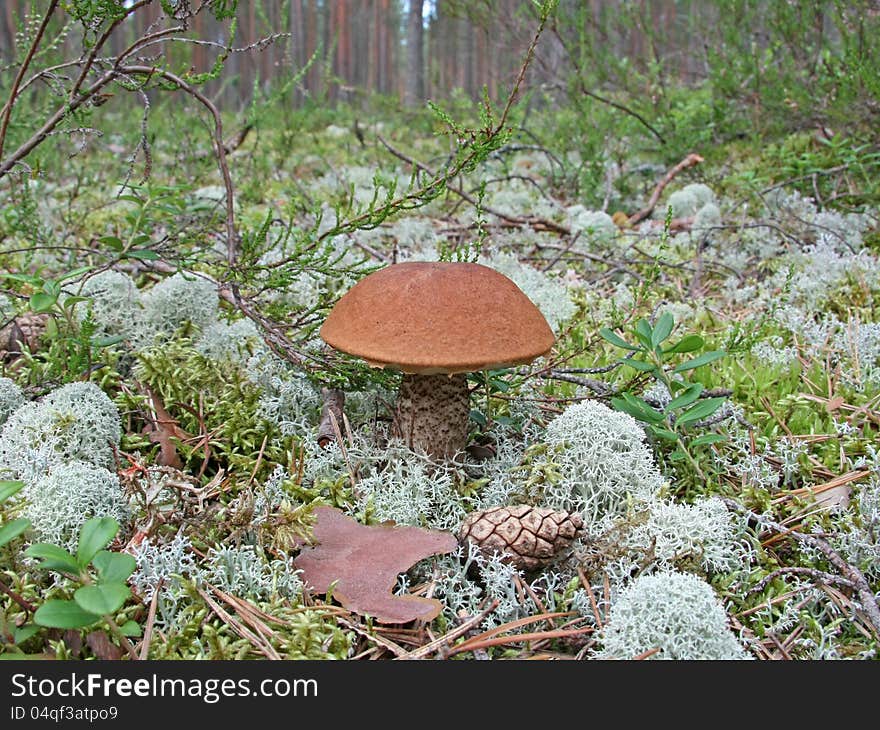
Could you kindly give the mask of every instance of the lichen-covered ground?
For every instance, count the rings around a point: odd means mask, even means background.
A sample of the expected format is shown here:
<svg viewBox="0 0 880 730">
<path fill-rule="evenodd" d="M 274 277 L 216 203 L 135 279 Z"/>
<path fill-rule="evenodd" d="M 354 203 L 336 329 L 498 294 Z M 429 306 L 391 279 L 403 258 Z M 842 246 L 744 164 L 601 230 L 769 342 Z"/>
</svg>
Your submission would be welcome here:
<svg viewBox="0 0 880 730">
<path fill-rule="evenodd" d="M 696 151 L 706 158 L 674 174 L 649 215 L 632 224 L 671 165 L 615 153 L 601 159 L 605 188 L 584 190 L 577 184 L 586 166 L 551 113 L 533 120 L 473 170 L 451 180 L 449 192 L 404 211 L 363 218 L 420 183 L 406 157 L 436 169 L 450 150 L 441 123 L 428 117 L 360 119 L 361 145 L 346 111 L 261 123 L 230 156 L 242 248 L 235 269 L 226 268 L 224 191 L 204 131 L 166 107 L 148 182 L 136 164 L 126 189 L 127 151 L 137 133 L 130 120 L 79 150 L 61 138 L 40 172 L 0 189 L 0 246 L 4 364 L 0 386 L 0 479 L 24 486 L 0 504 L 0 524 L 23 527 L 0 545 L 0 652 L 72 658 L 471 658 L 873 659 L 880 639 L 880 237 L 870 183 L 877 159 L 847 137 L 829 144 L 802 132 L 756 151 L 741 146 Z M 477 260 L 510 276 L 541 310 L 558 338 L 550 355 L 522 368 L 472 375 L 471 448 L 450 463 L 434 464 L 388 436 L 397 376 L 328 350 L 316 332 L 336 298 L 366 273 L 392 260 Z M 332 504 L 364 523 L 394 522 L 456 532 L 467 514 L 499 505 L 531 504 L 580 514 L 585 534 L 553 563 L 529 574 L 464 543 L 456 553 L 424 560 L 399 577 L 396 591 L 439 599 L 444 609 L 429 625 L 382 626 L 305 587 L 292 562 L 316 504 Z M 80 566 L 84 577 L 36 559 L 29 545 L 50 543 L 77 555 L 82 524 L 94 516 L 113 517 L 120 526 L 108 549 L 135 557 L 122 604 L 70 627 L 47 625 L 34 614 L 49 601 L 67 601 L 100 570 Z M 346 394 L 344 442 L 317 445 L 323 388 L 341 388 Z"/>
</svg>

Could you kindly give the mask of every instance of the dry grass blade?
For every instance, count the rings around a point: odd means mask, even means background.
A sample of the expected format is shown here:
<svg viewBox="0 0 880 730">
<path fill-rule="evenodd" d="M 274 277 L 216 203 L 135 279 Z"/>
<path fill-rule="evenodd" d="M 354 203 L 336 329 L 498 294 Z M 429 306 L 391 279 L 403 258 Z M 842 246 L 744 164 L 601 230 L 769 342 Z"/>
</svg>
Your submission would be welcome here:
<svg viewBox="0 0 880 730">
<path fill-rule="evenodd" d="M 382 648 L 390 652 L 399 658 L 404 658 L 408 656 L 408 652 L 397 644 L 378 634 L 369 632 L 364 627 L 341 616 L 337 616 L 336 621 L 354 631 L 368 640 L 373 642 Z"/>
<path fill-rule="evenodd" d="M 232 607 L 246 624 L 268 641 L 273 638 L 277 638 L 277 633 L 265 623 L 261 616 L 265 616 L 271 620 L 271 617 L 269 617 L 248 601 L 239 597 L 231 595 L 214 586 L 210 586 L 215 595 Z"/>
<path fill-rule="evenodd" d="M 508 622 L 470 638 L 468 641 L 473 641 L 494 636 L 505 631 L 510 631 L 530 624 L 561 617 L 577 615 L 572 611 L 562 612 L 544 613 Z"/>
<path fill-rule="evenodd" d="M 580 565 L 577 570 L 580 581 L 589 598 L 591 606 L 597 626 L 601 630 L 604 626 L 604 622 L 601 616 L 591 587 Z"/>
<path fill-rule="evenodd" d="M 400 658 L 414 660 L 423 658 L 450 645 L 452 641 L 469 632 L 473 627 L 477 626 L 497 607 L 499 603 L 498 599 L 494 599 L 489 606 L 457 627 L 427 644 L 409 653 L 405 656 Z"/>
<path fill-rule="evenodd" d="M 148 657 L 155 621 L 159 594 L 164 583 L 164 579 L 160 578 L 155 588 L 151 599 L 146 623 L 140 647 L 140 660 L 146 660 Z"/>
<path fill-rule="evenodd" d="M 554 630 L 494 637 L 476 641 L 476 637 L 453 647 L 449 652 L 449 656 L 468 651 L 474 651 L 500 645 L 516 643 L 578 636 L 594 632 L 594 627 L 586 627 L 581 629 L 567 630 Z"/>
<path fill-rule="evenodd" d="M 256 635 L 230 614 L 207 593 L 201 587 L 197 587 L 197 591 L 216 615 L 230 626 L 236 634 L 250 642 L 256 650 L 265 656 L 269 659 L 280 660 L 281 658 L 277 651 L 260 636 Z"/>
<path fill-rule="evenodd" d="M 796 497 L 816 496 L 822 493 L 858 480 L 870 475 L 872 472 L 869 470 L 854 470 L 835 477 L 821 484 L 813 486 L 806 486 L 792 490 L 777 498 L 770 501 L 773 506 Z"/>
</svg>

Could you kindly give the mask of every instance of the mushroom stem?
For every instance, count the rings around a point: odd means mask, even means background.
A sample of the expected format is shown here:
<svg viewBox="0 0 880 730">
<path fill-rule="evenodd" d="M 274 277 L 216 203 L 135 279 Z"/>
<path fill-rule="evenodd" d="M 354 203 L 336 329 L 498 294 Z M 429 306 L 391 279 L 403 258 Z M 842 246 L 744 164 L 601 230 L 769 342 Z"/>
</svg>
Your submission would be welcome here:
<svg viewBox="0 0 880 730">
<path fill-rule="evenodd" d="M 451 375 L 440 374 L 434 375 L 404 374 L 397 398 L 394 435 L 404 440 L 411 449 L 422 451 L 434 459 L 449 459 L 467 446 L 469 407 L 469 392 L 466 375 L 461 374 Z"/>
</svg>

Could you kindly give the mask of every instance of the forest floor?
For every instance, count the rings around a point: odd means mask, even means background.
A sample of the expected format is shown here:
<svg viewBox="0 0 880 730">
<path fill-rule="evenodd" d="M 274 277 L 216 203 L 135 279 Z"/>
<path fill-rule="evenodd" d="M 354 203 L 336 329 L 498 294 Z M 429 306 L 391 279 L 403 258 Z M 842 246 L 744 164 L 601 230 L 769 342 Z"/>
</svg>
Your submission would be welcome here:
<svg viewBox="0 0 880 730">
<path fill-rule="evenodd" d="M 441 119 L 402 112 L 355 116 L 348 109 L 256 123 L 229 152 L 240 244 L 234 267 L 227 266 L 225 188 L 204 129 L 185 114 L 163 106 L 148 179 L 128 161 L 137 132 L 129 120 L 84 146 L 63 139 L 37 172 L 0 193 L 1 326 L 0 453 L 0 649 L 6 655 L 70 658 L 473 658 L 873 659 L 880 641 L 880 233 L 875 181 L 880 152 L 852 137 L 797 132 L 756 149 L 747 139 L 684 152 L 672 161 L 618 149 L 584 160 L 550 112 L 538 112 L 479 164 L 449 180 L 445 192 L 395 205 L 447 164 L 455 149 Z M 398 376 L 331 350 L 317 332 L 336 300 L 363 276 L 394 261 L 478 261 L 510 277 L 541 311 L 557 338 L 550 354 L 524 366 L 471 374 L 470 447 L 452 460 L 436 462 L 406 448 L 390 431 Z M 315 524 L 315 507 L 330 505 L 365 525 L 393 522 L 457 536 L 467 515 L 519 503 L 579 518 L 584 530 L 533 571 L 462 539 L 455 549 L 399 567 L 393 592 L 438 601 L 434 619 L 385 624 L 346 606 L 345 597 L 310 589 L 294 561 Z M 326 396 L 334 389 L 345 393 L 342 422 L 326 439 Z M 379 556 L 364 555 L 366 575 Z M 375 591 L 389 591 L 377 571 Z"/>
</svg>

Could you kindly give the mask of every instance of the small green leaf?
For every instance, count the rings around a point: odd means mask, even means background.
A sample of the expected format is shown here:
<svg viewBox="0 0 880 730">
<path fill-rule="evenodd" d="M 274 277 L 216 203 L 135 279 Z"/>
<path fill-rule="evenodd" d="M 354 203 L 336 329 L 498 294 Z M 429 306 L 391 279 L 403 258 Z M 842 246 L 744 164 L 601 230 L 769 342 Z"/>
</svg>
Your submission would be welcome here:
<svg viewBox="0 0 880 730">
<path fill-rule="evenodd" d="M 669 456 L 670 460 L 675 461 L 681 461 L 686 459 L 685 453 L 680 450 L 674 450 Z"/>
<path fill-rule="evenodd" d="M 695 383 L 688 387 L 682 394 L 671 400 L 664 410 L 667 412 L 690 405 L 692 403 L 698 399 L 700 394 L 704 390 L 703 385 L 699 383 Z"/>
<path fill-rule="evenodd" d="M 622 363 L 642 372 L 650 372 L 656 369 L 655 365 L 639 360 L 632 358 L 625 358 L 621 360 Z"/>
<path fill-rule="evenodd" d="M 125 581 L 134 571 L 136 567 L 136 561 L 134 557 L 129 554 L 100 550 L 92 560 L 92 564 L 96 568 L 99 577 L 101 581 L 109 582 L 116 581 Z"/>
<path fill-rule="evenodd" d="M 674 326 L 674 318 L 668 311 L 662 313 L 653 329 L 651 339 L 652 349 L 657 347 L 668 338 L 671 333 Z"/>
<path fill-rule="evenodd" d="M 133 620 L 128 620 L 119 627 L 122 634 L 129 637 L 141 637 L 141 627 Z"/>
<path fill-rule="evenodd" d="M 643 349 L 632 345 L 608 328 L 603 328 L 599 330 L 599 335 L 604 339 L 614 345 L 621 348 L 634 351 L 639 351 Z"/>
<path fill-rule="evenodd" d="M 13 631 L 13 644 L 18 645 L 22 644 L 38 632 L 41 627 L 34 624 L 25 624 L 24 626 L 18 627 Z"/>
<path fill-rule="evenodd" d="M 672 353 L 682 353 L 691 352 L 700 349 L 705 344 L 703 338 L 695 334 L 685 336 L 674 345 L 663 351 L 667 354 Z"/>
<path fill-rule="evenodd" d="M 87 297 L 75 296 L 69 296 L 65 298 L 63 305 L 66 309 L 70 310 L 77 304 L 90 301 Z"/>
<path fill-rule="evenodd" d="M 111 336 L 94 338 L 93 341 L 94 346 L 99 348 L 112 346 L 125 340 L 125 335 L 115 335 Z"/>
<path fill-rule="evenodd" d="M 726 398 L 722 397 L 716 397 L 714 398 L 708 398 L 692 406 L 677 417 L 676 422 L 677 426 L 701 420 L 713 414 L 725 402 Z"/>
<path fill-rule="evenodd" d="M 75 278 L 86 272 L 90 271 L 92 267 L 86 266 L 82 266 L 84 267 L 79 267 L 63 274 L 58 277 L 57 281 L 60 282 L 70 279 Z M 60 286 L 59 289 L 60 292 Z"/>
<path fill-rule="evenodd" d="M 623 393 L 621 398 L 612 398 L 611 403 L 616 409 L 629 414 L 638 420 L 649 423 L 658 423 L 664 420 L 664 416 L 654 409 L 643 400 L 628 393 Z"/>
<path fill-rule="evenodd" d="M 653 335 L 653 330 L 646 319 L 642 318 L 636 323 L 635 332 L 638 339 L 645 349 L 653 349 L 652 341 Z"/>
<path fill-rule="evenodd" d="M 141 260 L 146 260 L 150 261 L 160 259 L 159 254 L 154 251 L 147 249 L 133 249 L 125 253 L 125 257 Z"/>
<path fill-rule="evenodd" d="M 717 360 L 726 355 L 726 351 L 711 351 L 704 353 L 693 359 L 679 365 L 674 368 L 673 372 L 678 373 L 697 368 L 701 366 Z"/>
<path fill-rule="evenodd" d="M 469 414 L 469 418 L 481 426 L 487 426 L 488 421 L 485 415 L 480 411 L 476 409 L 472 409 Z"/>
<path fill-rule="evenodd" d="M 113 517 L 97 517 L 88 520 L 81 529 L 77 553 L 77 560 L 82 568 L 88 565 L 97 552 L 106 546 L 117 533 L 120 527 L 118 522 Z"/>
<path fill-rule="evenodd" d="M 57 299 L 61 292 L 61 284 L 57 281 L 51 280 L 47 280 L 43 282 L 42 288 L 45 293 L 57 300 Z"/>
<path fill-rule="evenodd" d="M 696 446 L 717 443 L 727 441 L 727 437 L 721 434 L 710 433 L 699 436 L 690 441 L 691 446 Z"/>
<path fill-rule="evenodd" d="M 18 481 L 0 481 L 0 503 L 4 502 L 21 490 L 24 486 L 24 482 Z"/>
<path fill-rule="evenodd" d="M 32 294 L 29 300 L 29 304 L 32 311 L 36 313 L 44 313 L 50 311 L 54 306 L 57 300 L 57 295 L 51 295 L 44 292 L 37 292 Z"/>
<path fill-rule="evenodd" d="M 98 242 L 117 252 L 123 251 L 124 245 L 120 238 L 113 236 L 103 236 L 98 239 Z"/>
<path fill-rule="evenodd" d="M 52 544 L 42 543 L 32 545 L 26 549 L 25 554 L 27 556 L 42 559 L 39 567 L 49 570 L 56 570 L 69 572 L 77 575 L 80 571 L 80 567 L 73 555 L 62 548 Z"/>
<path fill-rule="evenodd" d="M 41 277 L 24 274 L 0 273 L 0 279 L 6 279 L 35 285 L 40 283 L 42 281 Z"/>
<path fill-rule="evenodd" d="M 649 427 L 652 433 L 661 438 L 674 442 L 678 440 L 678 434 L 672 431 L 662 427 L 650 425 Z"/>
<path fill-rule="evenodd" d="M 102 582 L 97 584 L 82 586 L 74 592 L 74 599 L 81 609 L 90 613 L 102 615 L 115 613 L 124 603 L 131 594 L 128 586 L 120 582 Z"/>
<path fill-rule="evenodd" d="M 69 629 L 85 627 L 95 623 L 100 620 L 100 616 L 82 609 L 75 601 L 55 599 L 50 599 L 41 605 L 34 614 L 34 620 L 38 625 L 53 628 Z"/>
<path fill-rule="evenodd" d="M 22 534 L 31 524 L 29 520 L 25 518 L 19 518 L 9 522 L 0 527 L 0 546 L 5 545 L 15 538 Z"/>
</svg>

